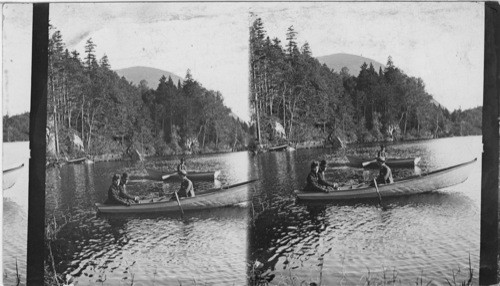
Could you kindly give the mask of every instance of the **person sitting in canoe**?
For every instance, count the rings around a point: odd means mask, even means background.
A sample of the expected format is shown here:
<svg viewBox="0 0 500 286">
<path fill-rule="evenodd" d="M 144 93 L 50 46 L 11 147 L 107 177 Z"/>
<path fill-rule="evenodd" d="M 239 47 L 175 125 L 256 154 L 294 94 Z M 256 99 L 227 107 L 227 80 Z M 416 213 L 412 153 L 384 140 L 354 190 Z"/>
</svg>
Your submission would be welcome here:
<svg viewBox="0 0 500 286">
<path fill-rule="evenodd" d="M 385 164 L 386 159 L 381 157 L 380 156 L 377 160 L 380 170 L 379 169 L 379 174 L 376 180 L 378 184 L 383 184 L 394 183 L 391 169 Z"/>
<path fill-rule="evenodd" d="M 319 182 L 319 164 L 316 160 L 311 163 L 311 171 L 308 175 L 307 179 L 307 183 L 304 189 L 304 192 L 328 192 L 328 188 L 326 186 L 322 186 Z"/>
<path fill-rule="evenodd" d="M 380 145 L 380 149 L 377 153 L 377 158 L 385 158 L 383 159 L 387 160 L 387 156 L 386 147 L 385 145 Z"/>
<path fill-rule="evenodd" d="M 319 165 L 318 178 L 318 183 L 323 186 L 337 188 L 337 184 L 335 183 L 328 182 L 325 178 L 325 172 L 327 167 L 327 163 L 326 160 L 322 160 Z"/>
<path fill-rule="evenodd" d="M 128 181 L 128 175 L 127 173 L 123 173 L 121 177 L 119 186 L 120 192 L 119 194 L 121 198 L 123 198 L 127 200 L 128 201 L 130 200 L 136 203 L 138 203 L 140 198 L 129 195 L 126 190 L 126 185 Z"/>
<path fill-rule="evenodd" d="M 183 170 L 182 169 L 179 173 L 182 179 L 181 185 L 180 189 L 176 192 L 175 192 L 172 197 L 171 200 L 176 200 L 176 198 L 175 194 L 176 193 L 177 193 L 178 197 L 195 197 L 195 195 L 193 185 L 191 181 L 187 178 L 187 172 Z"/>
<path fill-rule="evenodd" d="M 185 158 L 181 158 L 180 161 L 180 163 L 177 167 L 177 172 L 180 173 L 181 171 L 185 171 L 187 174 L 187 168 L 185 164 Z"/>
<path fill-rule="evenodd" d="M 120 196 L 120 176 L 119 174 L 115 174 L 112 178 L 112 183 L 108 191 L 108 198 L 105 203 L 105 204 L 124 205 L 130 206 L 131 204 L 127 199 Z"/>
</svg>

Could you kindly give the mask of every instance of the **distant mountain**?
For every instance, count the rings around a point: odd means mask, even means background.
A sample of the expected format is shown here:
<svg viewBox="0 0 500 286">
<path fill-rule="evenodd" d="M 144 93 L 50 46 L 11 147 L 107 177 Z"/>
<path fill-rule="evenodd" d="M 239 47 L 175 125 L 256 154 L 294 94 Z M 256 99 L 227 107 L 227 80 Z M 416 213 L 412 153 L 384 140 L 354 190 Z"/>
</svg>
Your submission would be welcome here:
<svg viewBox="0 0 500 286">
<path fill-rule="evenodd" d="M 169 75 L 172 79 L 176 86 L 179 80 L 183 83 L 184 79 L 177 75 L 170 72 L 154 68 L 147 67 L 141 66 L 137 66 L 133 67 L 115 70 L 115 71 L 120 77 L 123 76 L 129 81 L 133 82 L 135 85 L 139 85 L 141 80 L 146 80 L 149 88 L 155 89 L 158 87 L 159 81 L 163 74 L 168 79 Z"/>
<path fill-rule="evenodd" d="M 317 57 L 318 61 L 322 64 L 326 64 L 329 68 L 333 69 L 337 72 L 340 72 L 343 67 L 347 67 L 349 69 L 349 73 L 354 76 L 358 76 L 362 66 L 365 61 L 369 67 L 372 62 L 374 67 L 377 72 L 379 71 L 379 67 L 385 68 L 386 66 L 372 59 L 350 54 L 340 53 L 329 55 Z"/>
</svg>

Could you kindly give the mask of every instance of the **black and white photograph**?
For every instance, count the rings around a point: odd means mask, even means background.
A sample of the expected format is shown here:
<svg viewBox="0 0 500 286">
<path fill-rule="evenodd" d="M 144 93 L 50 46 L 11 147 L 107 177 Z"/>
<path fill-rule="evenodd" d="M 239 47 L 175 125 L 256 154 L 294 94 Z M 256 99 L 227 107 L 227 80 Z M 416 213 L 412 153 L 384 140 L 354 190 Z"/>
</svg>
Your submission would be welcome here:
<svg viewBox="0 0 500 286">
<path fill-rule="evenodd" d="M 2 153 L 3 183 L 2 240 L 2 277 L 3 285 L 26 285 L 27 250 L 28 214 L 28 192 L 30 151 L 29 140 L 31 61 L 31 56 L 33 5 L 29 4 L 2 5 L 3 24 L 2 29 L 2 99 L 3 121 L 3 136 Z"/>
<path fill-rule="evenodd" d="M 92 286 L 219 285 L 279 286 L 358 285 L 492 285 L 498 283 L 498 148 L 499 25 L 492 3 L 462 2 L 125 2 L 7 3 L 2 5 L 2 106 L 3 114 L 2 285 Z"/>
<path fill-rule="evenodd" d="M 250 138 L 248 57 L 249 53 L 248 10 L 244 5 L 232 3 L 214 5 L 199 3 L 50 3 L 48 53 L 45 194 L 44 276 L 44 285 L 242 285 L 246 283 L 246 257 L 248 197 L 253 182 L 249 175 L 249 154 L 246 149 Z M 24 217 L 9 213 L 4 217 L 22 234 L 4 233 L 4 280 L 6 284 L 24 285 L 26 260 L 18 257 L 14 247 L 26 249 L 26 224 L 14 225 Z M 30 81 L 30 74 L 9 72 L 8 109 L 3 119 L 8 141 L 25 140 L 26 127 L 24 120 L 30 116 L 13 108 L 17 90 L 11 84 L 15 79 L 24 84 Z M 19 10 L 33 6 L 10 4 L 6 9 L 13 15 Z M 15 199 L 4 198 L 4 206 L 10 206 Z M 21 20 L 18 26 L 14 27 L 12 33 L 21 33 Z M 24 103 L 25 111 L 29 109 L 29 102 Z M 26 93 L 29 101 L 29 85 Z"/>
<path fill-rule="evenodd" d="M 481 186 L 481 129 L 483 82 L 484 4 L 475 3 L 391 3 L 264 3 L 253 5 L 251 11 L 252 23 L 250 35 L 251 109 L 257 135 L 254 151 L 256 157 L 252 170 L 260 180 L 253 195 L 255 213 L 250 224 L 249 257 L 254 284 L 291 285 L 408 285 L 446 285 L 448 281 L 477 283 L 479 263 Z"/>
</svg>

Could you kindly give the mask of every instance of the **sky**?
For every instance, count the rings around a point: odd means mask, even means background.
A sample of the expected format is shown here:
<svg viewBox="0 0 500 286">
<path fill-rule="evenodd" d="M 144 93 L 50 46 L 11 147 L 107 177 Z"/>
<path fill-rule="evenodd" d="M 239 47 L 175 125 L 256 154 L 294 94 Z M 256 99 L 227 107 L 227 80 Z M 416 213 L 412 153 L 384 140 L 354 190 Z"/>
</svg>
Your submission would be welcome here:
<svg viewBox="0 0 500 286">
<path fill-rule="evenodd" d="M 421 77 L 424 81 L 428 92 L 440 103 L 451 111 L 458 108 L 465 109 L 482 105 L 484 26 L 484 3 L 397 3 L 393 2 L 333 3 L 320 2 L 312 3 L 248 3 L 81 3 L 77 4 L 59 3 L 50 5 L 50 22 L 61 32 L 68 49 L 83 52 L 86 40 L 91 37 L 97 46 L 96 51 L 98 58 L 106 53 L 114 70 L 134 66 L 146 66 L 166 70 L 184 77 L 188 68 L 192 71 L 192 76 L 208 89 L 219 90 L 224 97 L 226 105 L 245 121 L 249 119 L 248 102 L 248 50 L 249 28 L 252 20 L 248 17 L 250 10 L 262 18 L 266 30 L 271 37 L 279 37 L 284 43 L 286 30 L 292 24 L 298 33 L 298 44 L 309 43 L 314 57 L 338 53 L 347 53 L 368 57 L 385 64 L 388 56 L 392 56 L 394 64 L 410 76 Z M 5 4 L 3 11 L 3 114 L 15 115 L 29 110 L 31 70 L 31 4 Z"/>
<path fill-rule="evenodd" d="M 31 71 L 31 54 L 32 32 L 32 4 L 3 4 L 2 54 L 2 68 L 3 72 L 2 81 L 2 103 L 3 115 L 7 114 L 12 115 L 19 114 L 30 110 Z"/>
<path fill-rule="evenodd" d="M 255 4 L 252 10 L 262 20 L 268 35 L 272 38 L 277 37 L 285 44 L 287 28 L 292 25 L 298 34 L 298 45 L 308 42 L 315 57 L 339 53 L 346 53 L 370 58 L 383 64 L 387 63 L 388 56 L 391 56 L 394 64 L 408 75 L 422 78 L 426 86 L 426 90 L 440 103 L 451 111 L 459 108 L 466 109 L 482 105 L 483 89 L 484 19 L 484 3 L 396 3 L 392 2 L 364 3 L 323 3 L 267 3 Z"/>
<path fill-rule="evenodd" d="M 221 91 L 226 105 L 243 120 L 249 121 L 248 78 L 249 32 L 248 7 L 237 3 L 220 3 L 216 4 L 196 3 L 84 3 L 75 4 L 58 3 L 50 5 L 50 23 L 61 32 L 65 44 L 70 51 L 77 50 L 83 58 L 85 42 L 91 37 L 96 46 L 96 54 L 98 59 L 107 54 L 112 70 L 136 66 L 145 66 L 165 70 L 183 77 L 190 68 L 192 76 L 206 88 Z M 8 97 L 7 109 L 11 115 L 17 113 L 21 106 L 13 104 L 12 98 L 19 90 L 11 88 L 5 93 Z M 17 32 L 21 29 L 17 26 L 12 28 Z M 13 76 L 8 76 L 8 80 L 14 80 Z"/>
</svg>

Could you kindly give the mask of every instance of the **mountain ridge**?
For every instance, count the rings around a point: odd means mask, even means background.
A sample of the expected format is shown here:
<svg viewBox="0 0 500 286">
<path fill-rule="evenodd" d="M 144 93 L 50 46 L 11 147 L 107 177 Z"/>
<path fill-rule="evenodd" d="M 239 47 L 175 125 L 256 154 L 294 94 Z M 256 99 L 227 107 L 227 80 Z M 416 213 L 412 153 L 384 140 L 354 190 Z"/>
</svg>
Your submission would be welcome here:
<svg viewBox="0 0 500 286">
<path fill-rule="evenodd" d="M 344 53 L 336 53 L 333 54 L 316 57 L 321 64 L 326 64 L 330 68 L 339 73 L 343 67 L 347 67 L 349 70 L 349 74 L 354 76 L 358 76 L 362 66 L 365 61 L 368 66 L 372 63 L 377 73 L 380 67 L 384 68 L 386 66 L 377 61 L 372 59 L 356 55 Z"/>
<path fill-rule="evenodd" d="M 149 88 L 156 89 L 158 85 L 160 78 L 164 75 L 168 79 L 170 75 L 175 85 L 180 79 L 181 83 L 185 80 L 183 78 L 171 72 L 163 70 L 157 68 L 153 68 L 144 66 L 135 66 L 131 67 L 114 70 L 120 77 L 125 77 L 129 81 L 138 86 L 141 80 L 146 80 Z"/>
</svg>

